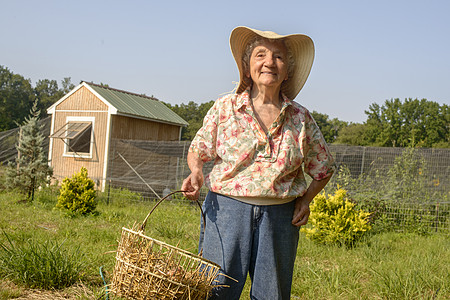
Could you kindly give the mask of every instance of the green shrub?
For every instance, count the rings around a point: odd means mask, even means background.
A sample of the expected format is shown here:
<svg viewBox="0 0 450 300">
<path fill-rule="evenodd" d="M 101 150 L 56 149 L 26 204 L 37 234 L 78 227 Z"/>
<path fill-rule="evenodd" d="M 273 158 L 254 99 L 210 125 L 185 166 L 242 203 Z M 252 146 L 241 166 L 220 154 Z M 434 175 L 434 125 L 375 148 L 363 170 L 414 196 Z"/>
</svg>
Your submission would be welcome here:
<svg viewBox="0 0 450 300">
<path fill-rule="evenodd" d="M 95 184 L 88 176 L 87 168 L 82 167 L 80 172 L 73 175 L 71 179 L 67 178 L 64 179 L 60 190 L 60 194 L 58 197 L 58 201 L 56 205 L 57 208 L 62 208 L 66 209 L 73 214 L 80 214 L 84 215 L 92 213 L 95 211 L 97 203 L 96 198 L 96 192 L 94 188 Z"/>
<path fill-rule="evenodd" d="M 34 196 L 37 189 L 50 183 L 50 178 L 54 172 L 48 164 L 46 155 L 43 146 L 45 138 L 41 131 L 45 125 L 39 123 L 40 110 L 38 108 L 38 103 L 37 99 L 34 103 L 29 115 L 20 127 L 20 131 L 18 143 L 16 147 L 18 154 L 14 162 L 8 163 L 5 176 L 5 185 L 7 189 L 16 191 L 22 193 L 26 193 L 26 201 L 34 201 Z"/>
<path fill-rule="evenodd" d="M 75 283 L 80 279 L 82 272 L 85 267 L 83 256 L 78 249 L 67 249 L 63 247 L 63 243 L 59 243 L 52 241 L 45 241 L 45 242 L 33 240 L 21 241 L 13 241 L 11 237 L 4 233 L 7 243 L 0 243 L 0 276 L 5 277 L 16 283 L 21 284 L 27 287 L 46 289 L 59 289 L 70 286 Z"/>
<path fill-rule="evenodd" d="M 334 195 L 326 195 L 322 193 L 315 197 L 314 201 L 311 205 L 311 212 L 309 220 L 311 226 L 300 229 L 305 232 L 307 237 L 319 243 L 328 244 L 333 244 L 351 246 L 361 238 L 371 227 L 368 221 L 370 213 L 355 208 L 356 204 L 350 201 L 347 197 L 347 191 L 341 189 L 337 189 Z"/>
</svg>

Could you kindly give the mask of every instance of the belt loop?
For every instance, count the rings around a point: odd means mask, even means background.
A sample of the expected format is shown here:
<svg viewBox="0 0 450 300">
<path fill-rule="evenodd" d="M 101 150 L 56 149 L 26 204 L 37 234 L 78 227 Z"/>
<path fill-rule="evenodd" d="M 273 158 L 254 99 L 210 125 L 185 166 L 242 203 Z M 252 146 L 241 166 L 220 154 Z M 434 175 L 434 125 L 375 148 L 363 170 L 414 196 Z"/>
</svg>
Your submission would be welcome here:
<svg viewBox="0 0 450 300">
<path fill-rule="evenodd" d="M 252 216 L 253 220 L 252 221 L 254 229 L 256 228 L 262 216 L 262 211 L 260 206 L 254 205 L 253 204 L 252 210 L 253 214 Z"/>
</svg>

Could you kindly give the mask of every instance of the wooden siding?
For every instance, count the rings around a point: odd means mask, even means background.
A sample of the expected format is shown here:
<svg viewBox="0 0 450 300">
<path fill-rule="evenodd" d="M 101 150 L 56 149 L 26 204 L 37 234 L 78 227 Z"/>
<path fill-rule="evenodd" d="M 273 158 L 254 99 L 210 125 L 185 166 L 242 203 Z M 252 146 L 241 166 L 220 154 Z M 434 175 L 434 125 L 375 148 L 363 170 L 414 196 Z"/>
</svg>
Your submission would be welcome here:
<svg viewBox="0 0 450 300">
<path fill-rule="evenodd" d="M 62 110 L 71 110 L 78 111 L 82 110 L 99 111 L 107 111 L 108 109 L 107 105 L 99 99 L 90 91 L 85 87 L 83 86 L 58 105 L 56 106 L 55 111 Z"/>
<path fill-rule="evenodd" d="M 53 167 L 55 178 L 60 182 L 66 177 L 70 177 L 75 173 L 80 171 L 83 166 L 88 170 L 89 177 L 94 180 L 99 187 L 103 176 L 103 172 L 105 155 L 106 129 L 107 119 L 107 112 L 101 112 L 95 113 L 89 112 L 84 113 L 78 112 L 60 112 L 56 111 L 55 124 L 55 128 L 61 128 L 66 122 L 66 117 L 94 117 L 94 132 L 92 152 L 92 158 L 69 157 L 64 155 L 65 144 L 62 139 L 53 138 L 53 143 L 51 161 L 51 166 Z"/>
<path fill-rule="evenodd" d="M 64 155 L 65 144 L 63 140 L 59 139 L 53 139 L 53 143 L 51 157 L 51 165 L 54 171 L 54 177 L 61 183 L 64 178 L 70 177 L 75 173 L 80 171 L 81 167 L 85 167 L 88 171 L 89 176 L 101 189 L 101 180 L 103 176 L 106 137 L 108 114 L 108 106 L 98 98 L 90 91 L 86 87 L 82 87 L 56 106 L 54 119 L 53 130 L 61 128 L 67 121 L 67 117 L 94 117 L 94 129 L 92 153 L 92 158 L 69 157 Z"/>
<path fill-rule="evenodd" d="M 93 143 L 92 158 L 85 158 L 64 156 L 65 144 L 63 140 L 55 138 L 52 140 L 51 159 L 50 163 L 54 171 L 54 177 L 60 184 L 64 178 L 71 177 L 83 167 L 87 168 L 89 177 L 94 180 L 98 188 L 103 189 L 102 182 L 104 174 L 104 164 L 106 153 L 111 150 L 105 148 L 107 136 L 108 120 L 108 106 L 94 95 L 87 87 L 82 87 L 76 91 L 65 99 L 55 107 L 54 115 L 53 131 L 57 130 L 66 124 L 68 117 L 91 117 L 95 118 L 94 125 L 94 136 Z M 170 141 L 179 141 L 180 126 L 167 124 L 147 120 L 132 118 L 123 116 L 111 115 L 111 138 L 120 139 L 143 140 Z M 162 159 L 153 157 L 153 159 L 160 160 Z"/>
<path fill-rule="evenodd" d="M 112 118 L 111 138 L 120 139 L 143 140 L 154 140 L 175 141 L 179 141 L 180 126 L 154 122 L 148 120 L 129 118 L 129 117 L 113 115 Z"/>
</svg>

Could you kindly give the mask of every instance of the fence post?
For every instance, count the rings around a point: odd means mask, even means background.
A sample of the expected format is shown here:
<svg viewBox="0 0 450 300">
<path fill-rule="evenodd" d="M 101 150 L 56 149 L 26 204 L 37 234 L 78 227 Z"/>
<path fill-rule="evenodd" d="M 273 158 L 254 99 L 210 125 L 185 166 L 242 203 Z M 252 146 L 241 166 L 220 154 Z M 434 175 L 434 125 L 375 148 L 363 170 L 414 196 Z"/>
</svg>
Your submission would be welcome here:
<svg viewBox="0 0 450 300">
<path fill-rule="evenodd" d="M 19 134 L 18 143 L 19 149 L 22 145 L 22 126 L 20 126 L 19 130 Z M 17 150 L 17 165 L 16 167 L 18 171 L 20 168 L 20 163 L 21 151 L 19 150 Z"/>
<path fill-rule="evenodd" d="M 107 205 L 111 204 L 110 203 L 110 194 L 111 184 L 111 180 L 110 178 L 108 186 L 107 201 Z"/>
<path fill-rule="evenodd" d="M 439 202 L 437 202 L 436 205 L 436 226 L 435 230 L 436 232 L 438 231 L 439 221 Z"/>
<path fill-rule="evenodd" d="M 363 151 L 361 164 L 361 168 L 360 175 L 362 175 L 364 171 L 364 165 L 365 157 L 366 147 L 363 147 Z"/>
</svg>

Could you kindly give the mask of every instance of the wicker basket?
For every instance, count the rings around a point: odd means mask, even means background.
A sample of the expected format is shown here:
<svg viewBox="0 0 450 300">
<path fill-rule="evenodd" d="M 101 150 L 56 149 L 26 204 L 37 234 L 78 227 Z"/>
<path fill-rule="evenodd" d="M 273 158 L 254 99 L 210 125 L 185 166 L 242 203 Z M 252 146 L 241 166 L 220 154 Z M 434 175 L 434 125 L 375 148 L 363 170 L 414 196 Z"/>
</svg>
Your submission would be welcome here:
<svg viewBox="0 0 450 300">
<path fill-rule="evenodd" d="M 144 235 L 145 226 L 148 218 L 157 206 L 165 199 L 176 192 L 173 192 L 160 200 L 152 209 L 140 227 L 135 225 L 133 229 L 123 228 L 116 255 L 116 261 L 110 291 L 118 296 L 133 299 L 187 299 L 191 300 L 206 299 L 212 288 L 212 283 L 218 274 L 220 266 L 199 256 Z"/>
</svg>

